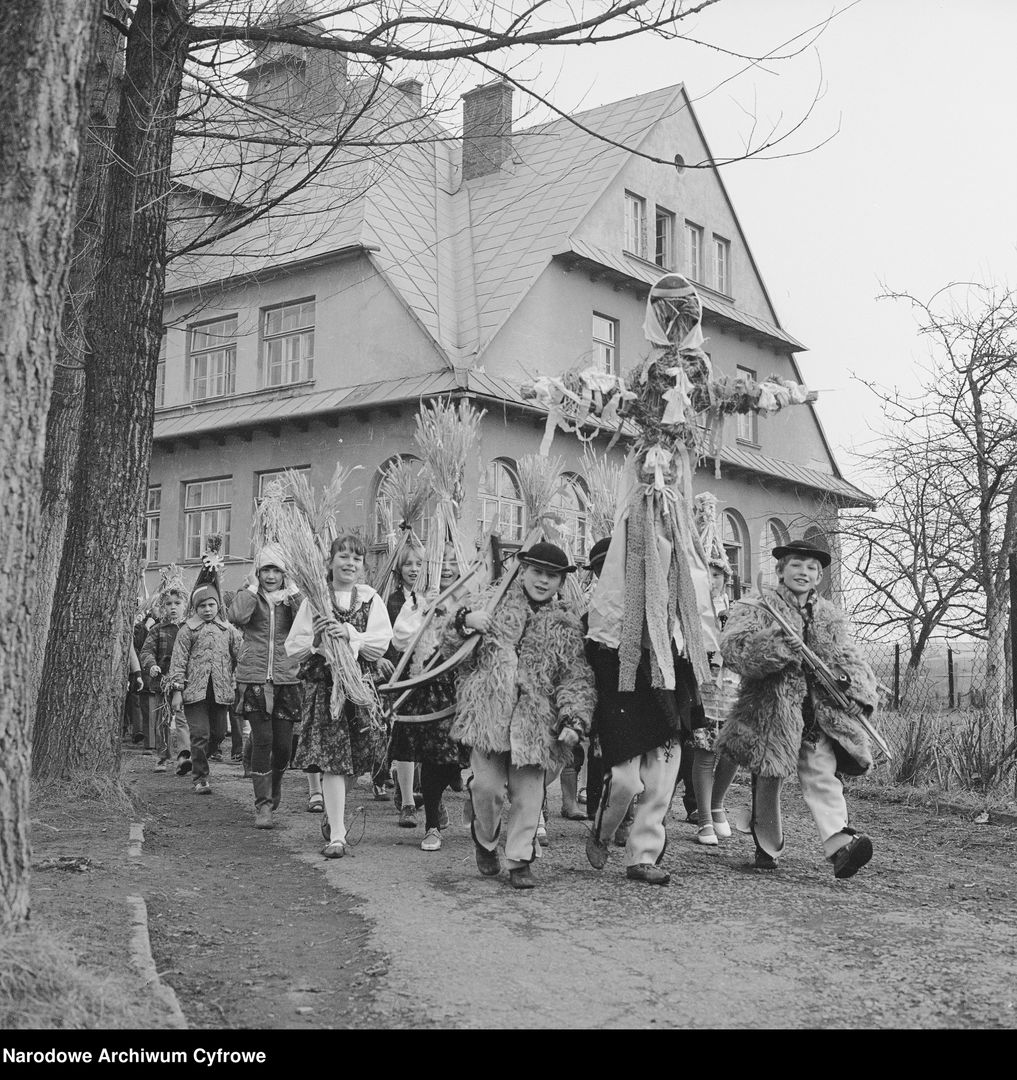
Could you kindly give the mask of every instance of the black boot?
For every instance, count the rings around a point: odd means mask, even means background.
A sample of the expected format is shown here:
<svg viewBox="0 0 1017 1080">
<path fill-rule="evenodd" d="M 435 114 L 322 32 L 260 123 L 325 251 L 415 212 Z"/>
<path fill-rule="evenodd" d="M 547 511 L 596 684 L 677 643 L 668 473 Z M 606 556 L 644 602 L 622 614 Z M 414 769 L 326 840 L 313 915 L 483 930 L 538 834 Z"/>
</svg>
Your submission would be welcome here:
<svg viewBox="0 0 1017 1080">
<path fill-rule="evenodd" d="M 273 769 L 271 775 L 271 801 L 272 811 L 278 809 L 281 801 L 281 793 L 282 779 L 286 770 L 279 770 Z"/>
<path fill-rule="evenodd" d="M 255 829 L 269 829 L 274 827 L 272 816 L 272 798 L 271 794 L 272 778 L 270 774 L 253 773 L 252 778 L 255 800 Z"/>
</svg>

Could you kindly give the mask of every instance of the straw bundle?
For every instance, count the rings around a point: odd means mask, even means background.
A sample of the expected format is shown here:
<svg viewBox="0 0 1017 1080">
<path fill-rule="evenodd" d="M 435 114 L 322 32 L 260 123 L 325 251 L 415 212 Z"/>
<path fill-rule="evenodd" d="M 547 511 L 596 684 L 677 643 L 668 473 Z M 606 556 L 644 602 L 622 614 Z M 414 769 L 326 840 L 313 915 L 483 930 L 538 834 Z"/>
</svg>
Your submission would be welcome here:
<svg viewBox="0 0 1017 1080">
<path fill-rule="evenodd" d="M 588 449 L 584 452 L 584 470 L 588 483 L 589 493 L 587 503 L 587 514 L 592 537 L 596 541 L 611 535 L 622 492 L 623 469 L 620 465 L 612 463 L 605 457 L 599 457 Z"/>
<path fill-rule="evenodd" d="M 312 534 L 317 539 L 323 555 L 327 557 L 329 545 L 336 535 L 336 517 L 344 484 L 360 466 L 346 468 L 337 462 L 333 475 L 323 490 L 320 501 L 316 501 L 311 487 L 305 473 L 288 470 L 284 473 L 283 482 L 295 508 L 306 518 Z"/>
<path fill-rule="evenodd" d="M 469 402 L 461 401 L 458 406 L 438 400 L 429 405 L 421 405 L 416 421 L 415 441 L 421 452 L 424 464 L 422 470 L 436 497 L 434 528 L 429 533 L 425 546 L 425 563 L 423 571 L 423 589 L 429 593 L 438 591 L 445 545 L 452 544 L 461 572 L 467 562 L 459 532 L 459 521 L 464 493 L 464 475 L 467 462 L 479 436 L 479 424 L 485 412 L 475 410 Z"/>
<path fill-rule="evenodd" d="M 285 485 L 283 480 L 277 479 L 272 481 L 266 486 L 265 493 L 258 504 L 255 513 L 252 534 L 252 554 L 255 555 L 267 545 L 277 541 L 279 531 L 288 511 L 285 502 Z"/>
</svg>

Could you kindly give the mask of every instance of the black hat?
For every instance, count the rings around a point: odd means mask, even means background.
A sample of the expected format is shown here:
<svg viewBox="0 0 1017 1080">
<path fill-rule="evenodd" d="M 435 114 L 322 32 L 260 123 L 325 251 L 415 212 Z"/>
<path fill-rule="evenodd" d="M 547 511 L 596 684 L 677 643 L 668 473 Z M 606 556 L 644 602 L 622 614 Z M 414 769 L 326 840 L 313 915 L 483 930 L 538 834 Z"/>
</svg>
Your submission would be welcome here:
<svg viewBox="0 0 1017 1080">
<path fill-rule="evenodd" d="M 538 542 L 527 550 L 518 552 L 517 559 L 522 563 L 526 563 L 563 574 L 575 571 L 578 567 L 569 564 L 567 555 L 561 548 L 546 542 Z"/>
<path fill-rule="evenodd" d="M 817 559 L 824 569 L 830 566 L 831 556 L 825 541 L 819 536 L 813 541 L 799 540 L 794 540 L 785 545 L 779 546 L 772 550 L 773 557 L 778 560 L 787 556 L 810 557 Z"/>
<path fill-rule="evenodd" d="M 588 557 L 588 564 L 591 570 L 597 571 L 605 560 L 611 541 L 611 537 L 606 537 L 597 541 L 590 550 Z"/>
</svg>

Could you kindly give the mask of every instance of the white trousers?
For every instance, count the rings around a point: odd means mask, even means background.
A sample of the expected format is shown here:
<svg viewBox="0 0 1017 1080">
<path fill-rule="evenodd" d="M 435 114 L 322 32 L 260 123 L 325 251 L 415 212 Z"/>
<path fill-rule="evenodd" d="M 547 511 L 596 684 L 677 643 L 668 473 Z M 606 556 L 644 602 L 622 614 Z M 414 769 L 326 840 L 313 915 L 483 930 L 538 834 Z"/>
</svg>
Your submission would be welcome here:
<svg viewBox="0 0 1017 1080">
<path fill-rule="evenodd" d="M 610 844 L 634 796 L 639 795 L 625 851 L 625 865 L 656 864 L 664 852 L 666 840 L 665 820 L 677 782 L 681 764 L 681 751 L 677 744 L 668 749 L 659 747 L 612 767 L 607 777 L 595 824 L 595 836 Z"/>
<path fill-rule="evenodd" d="M 485 754 L 473 749 L 470 764 L 473 774 L 469 787 L 474 817 L 473 832 L 476 842 L 491 852 L 496 849 L 506 794 L 510 801 L 506 826 L 505 856 L 508 869 L 517 869 L 531 862 L 537 854 L 536 834 L 543 804 L 545 771 L 538 766 L 514 766 L 509 752 Z"/>
</svg>

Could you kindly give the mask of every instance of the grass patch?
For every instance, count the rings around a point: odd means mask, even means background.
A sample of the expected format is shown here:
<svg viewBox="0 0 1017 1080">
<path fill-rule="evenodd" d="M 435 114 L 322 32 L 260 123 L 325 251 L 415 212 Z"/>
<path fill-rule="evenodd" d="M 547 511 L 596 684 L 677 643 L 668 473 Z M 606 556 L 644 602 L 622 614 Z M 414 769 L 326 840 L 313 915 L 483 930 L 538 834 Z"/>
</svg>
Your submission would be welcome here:
<svg viewBox="0 0 1017 1080">
<path fill-rule="evenodd" d="M 136 1028 L 140 1021 L 136 988 L 83 967 L 69 944 L 51 931 L 27 927 L 0 938 L 0 1030 L 58 1029 L 74 1030 L 99 1028 L 114 1029 Z"/>
</svg>

